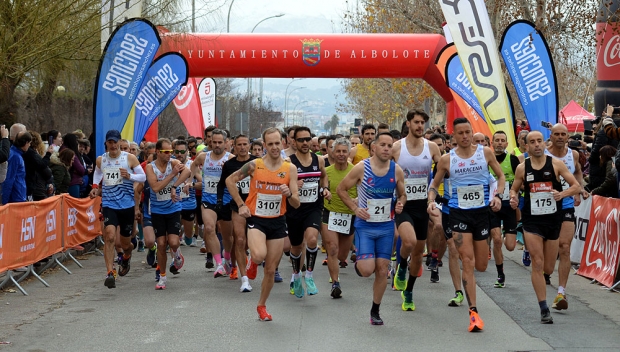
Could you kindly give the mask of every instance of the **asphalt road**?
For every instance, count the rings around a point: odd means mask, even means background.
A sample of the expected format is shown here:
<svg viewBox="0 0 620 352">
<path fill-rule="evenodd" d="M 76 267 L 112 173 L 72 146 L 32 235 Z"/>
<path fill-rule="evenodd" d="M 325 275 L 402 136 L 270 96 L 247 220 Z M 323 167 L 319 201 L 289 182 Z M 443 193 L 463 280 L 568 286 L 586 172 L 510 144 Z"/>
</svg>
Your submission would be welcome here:
<svg viewBox="0 0 620 352">
<path fill-rule="evenodd" d="M 330 285 L 326 267 L 319 265 L 314 272 L 320 294 L 299 299 L 289 294 L 290 265 L 284 256 L 280 267 L 286 281 L 275 285 L 266 307 L 275 320 L 271 322 L 258 322 L 256 308 L 262 273 L 252 283 L 254 292 L 239 293 L 240 280 L 216 279 L 204 267 L 204 259 L 197 248 L 182 247 L 186 263 L 180 274 L 169 278 L 166 291 L 155 291 L 154 270 L 146 266 L 144 253 L 135 253 L 130 273 L 117 281 L 117 288 L 110 290 L 103 286 L 105 270 L 102 256 L 82 256 L 83 270 L 72 263 L 67 263 L 73 274 L 69 275 L 55 268 L 44 276 L 51 287 L 47 289 L 37 281 L 29 280 L 24 286 L 30 295 L 25 297 L 18 293 L 0 292 L 0 344 L 0 351 L 247 351 L 403 351 L 407 350 L 500 351 L 560 350 L 565 351 L 618 351 L 620 347 L 620 294 L 608 292 L 576 275 L 569 278 L 568 291 L 569 310 L 560 312 L 552 310 L 554 325 L 542 325 L 528 270 L 520 264 L 521 251 L 509 252 L 504 266 L 508 285 L 503 289 L 492 288 L 496 275 L 494 261 L 490 260 L 487 272 L 476 274 L 478 286 L 478 308 L 486 329 L 480 333 L 469 333 L 467 306 L 449 307 L 447 303 L 454 293 L 447 266 L 440 268 L 441 282 L 430 283 L 428 270 L 416 283 L 414 290 L 415 312 L 402 312 L 400 293 L 388 288 L 381 306 L 381 315 L 385 322 L 384 326 L 369 325 L 372 279 L 357 278 L 351 265 L 339 273 L 344 297 L 336 300 L 329 296 Z M 556 291 L 548 285 L 548 300 L 550 305 Z M 557 275 L 553 274 L 552 281 L 557 286 Z"/>
</svg>

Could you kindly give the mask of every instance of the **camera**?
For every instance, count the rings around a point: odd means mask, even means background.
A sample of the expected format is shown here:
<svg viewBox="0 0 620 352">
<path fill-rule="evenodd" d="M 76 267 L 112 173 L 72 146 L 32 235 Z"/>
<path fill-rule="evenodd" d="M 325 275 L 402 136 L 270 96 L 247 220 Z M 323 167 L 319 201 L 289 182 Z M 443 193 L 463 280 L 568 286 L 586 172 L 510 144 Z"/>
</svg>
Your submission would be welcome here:
<svg viewBox="0 0 620 352">
<path fill-rule="evenodd" d="M 541 126 L 546 128 L 550 128 L 549 129 L 553 127 L 551 123 L 546 121 L 541 121 Z"/>
<path fill-rule="evenodd" d="M 571 140 L 568 145 L 570 149 L 577 150 L 581 148 L 581 142 L 578 140 Z"/>
</svg>

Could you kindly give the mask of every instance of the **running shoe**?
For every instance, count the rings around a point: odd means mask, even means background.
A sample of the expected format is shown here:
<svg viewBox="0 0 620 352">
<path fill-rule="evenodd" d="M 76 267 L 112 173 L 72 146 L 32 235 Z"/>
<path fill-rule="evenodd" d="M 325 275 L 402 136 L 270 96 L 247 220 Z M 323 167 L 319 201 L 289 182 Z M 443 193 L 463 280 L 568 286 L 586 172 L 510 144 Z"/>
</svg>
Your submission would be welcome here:
<svg viewBox="0 0 620 352">
<path fill-rule="evenodd" d="M 531 264 L 531 259 L 530 254 L 528 250 L 524 249 L 523 251 L 522 260 L 523 265 L 529 267 Z"/>
<path fill-rule="evenodd" d="M 543 273 L 545 280 L 546 285 L 551 285 L 550 279 L 550 275 L 545 273 Z"/>
<path fill-rule="evenodd" d="M 305 272 L 307 269 L 306 264 L 303 264 L 302 268 L 301 269 L 302 272 Z"/>
<path fill-rule="evenodd" d="M 443 263 L 442 260 L 438 260 L 438 267 L 443 267 Z"/>
<path fill-rule="evenodd" d="M 432 270 L 431 269 L 430 282 L 432 283 L 436 283 L 440 281 L 438 270 L 438 268 L 437 267 Z"/>
<path fill-rule="evenodd" d="M 202 245 L 200 249 L 200 253 L 204 254 L 207 253 L 206 245 L 206 241 L 205 243 L 204 239 Z"/>
<path fill-rule="evenodd" d="M 117 253 L 117 259 L 116 261 L 118 265 L 121 265 L 123 258 L 123 253 Z"/>
<path fill-rule="evenodd" d="M 192 237 L 190 247 L 196 247 L 197 245 L 197 241 L 196 237 Z"/>
<path fill-rule="evenodd" d="M 115 282 L 115 276 L 113 272 L 109 272 L 104 282 L 104 285 L 110 289 L 114 288 L 116 287 Z"/>
<path fill-rule="evenodd" d="M 283 279 L 280 274 L 278 270 L 276 270 L 274 276 L 274 282 L 277 283 L 283 282 Z"/>
<path fill-rule="evenodd" d="M 395 250 L 392 254 L 391 259 L 391 261 L 396 261 L 397 259 L 397 254 Z"/>
<path fill-rule="evenodd" d="M 156 290 L 162 290 L 166 288 L 167 277 L 165 276 L 161 277 L 155 287 Z"/>
<path fill-rule="evenodd" d="M 113 271 L 113 273 L 115 280 L 118 278 L 118 274 L 116 268 L 114 268 Z"/>
<path fill-rule="evenodd" d="M 121 262 L 119 272 L 118 272 L 120 276 L 126 276 L 130 269 L 130 263 L 131 257 L 130 257 L 126 259 L 123 258 Z"/>
<path fill-rule="evenodd" d="M 249 281 L 247 277 L 242 277 L 242 284 L 240 288 L 240 292 L 244 293 L 245 292 L 250 292 L 252 291 L 252 287 L 250 286 Z"/>
<path fill-rule="evenodd" d="M 431 255 L 427 255 L 426 257 L 425 264 L 427 267 L 430 266 L 432 260 L 432 256 Z"/>
<path fill-rule="evenodd" d="M 544 324 L 553 324 L 553 319 L 550 313 L 549 309 L 545 309 L 547 310 L 541 311 L 541 323 Z"/>
<path fill-rule="evenodd" d="M 233 267 L 229 276 L 229 279 L 232 280 L 237 280 L 238 278 L 238 271 L 237 267 Z"/>
<path fill-rule="evenodd" d="M 155 277 L 155 281 L 159 281 L 160 277 L 160 271 L 158 268 L 155 273 L 156 274 Z"/>
<path fill-rule="evenodd" d="M 177 256 L 174 258 L 173 263 L 178 270 L 179 270 L 183 267 L 184 263 L 184 257 L 181 252 L 179 248 L 177 251 Z"/>
<path fill-rule="evenodd" d="M 330 275 L 329 279 L 329 283 L 332 284 L 333 282 L 332 278 L 331 277 Z M 337 281 L 338 283 L 339 281 L 339 276 Z"/>
<path fill-rule="evenodd" d="M 353 262 L 355 262 L 357 258 L 356 251 L 357 250 L 353 250 L 351 253 L 350 260 Z"/>
<path fill-rule="evenodd" d="M 339 282 L 336 282 L 332 284 L 331 293 L 331 297 L 335 299 L 337 298 L 341 298 L 341 294 L 342 294 L 341 288 Z"/>
<path fill-rule="evenodd" d="M 339 264 L 340 268 L 345 268 L 349 265 L 348 264 L 346 260 L 344 261 L 340 261 Z"/>
<path fill-rule="evenodd" d="M 232 270 L 232 267 L 228 260 L 224 260 L 222 264 L 222 265 L 224 268 L 226 275 L 230 275 Z"/>
<path fill-rule="evenodd" d="M 375 312 L 371 311 L 370 316 L 370 323 L 373 325 L 383 325 L 384 323 L 382 319 L 380 317 L 379 312 Z"/>
<path fill-rule="evenodd" d="M 326 258 L 322 261 L 322 265 L 325 266 L 329 265 L 328 264 L 328 259 Z"/>
<path fill-rule="evenodd" d="M 470 322 L 468 330 L 470 332 L 475 332 L 482 331 L 484 327 L 484 323 L 481 318 L 480 318 L 478 313 L 472 310 L 469 310 L 469 318 Z"/>
<path fill-rule="evenodd" d="M 215 266 L 212 257 L 206 257 L 206 259 L 205 268 L 210 269 L 213 269 Z M 210 271 L 212 270 L 208 270 Z"/>
<path fill-rule="evenodd" d="M 138 246 L 138 241 L 136 237 L 132 237 L 130 240 L 131 243 L 133 247 L 133 249 L 136 249 Z"/>
<path fill-rule="evenodd" d="M 259 316 L 259 320 L 264 321 L 272 321 L 272 317 L 266 310 L 266 306 L 262 305 L 264 306 L 257 306 L 257 311 Z"/>
<path fill-rule="evenodd" d="M 568 307 L 568 303 L 565 295 L 563 294 L 558 293 L 558 294 L 554 300 L 552 307 L 553 308 L 557 310 L 566 310 Z"/>
<path fill-rule="evenodd" d="M 290 283 L 290 287 L 289 291 L 291 295 L 294 295 L 295 293 L 294 287 L 294 283 L 292 280 Z"/>
<path fill-rule="evenodd" d="M 218 265 L 217 269 L 216 269 L 214 274 L 214 278 L 223 277 L 221 276 L 226 276 L 226 273 L 224 267 L 222 265 Z"/>
<path fill-rule="evenodd" d="M 399 263 L 394 280 L 394 286 L 396 290 L 401 291 L 405 290 L 406 286 L 406 268 L 401 268 L 400 264 Z"/>
<path fill-rule="evenodd" d="M 494 285 L 494 288 L 504 288 L 505 286 L 505 276 L 501 276 L 499 277 L 498 277 Z"/>
<path fill-rule="evenodd" d="M 189 246 L 193 243 L 193 239 L 192 237 L 188 238 L 189 237 L 184 236 L 184 243 L 188 246 Z"/>
<path fill-rule="evenodd" d="M 258 265 L 248 258 L 248 262 L 246 266 L 246 273 L 247 277 L 251 280 L 253 280 L 256 278 L 257 274 Z"/>
<path fill-rule="evenodd" d="M 436 269 L 438 266 L 438 259 L 436 258 L 431 258 L 431 261 L 429 265 L 428 266 L 428 270 L 431 271 L 434 269 Z"/>
<path fill-rule="evenodd" d="M 452 307 L 457 307 L 461 305 L 464 300 L 464 297 L 462 293 L 460 292 L 456 292 L 454 297 L 450 300 L 448 305 Z"/>
<path fill-rule="evenodd" d="M 144 241 L 140 240 L 138 243 L 138 247 L 137 251 L 140 252 L 144 252 L 145 248 L 144 245 Z"/>
<path fill-rule="evenodd" d="M 168 271 L 175 275 L 179 274 L 179 271 L 173 262 L 172 264 L 170 264 Z"/>
<path fill-rule="evenodd" d="M 401 296 L 403 300 L 402 306 L 401 306 L 403 311 L 414 311 L 415 309 L 415 305 L 412 298 L 412 292 L 406 291 L 401 291 Z"/>
<path fill-rule="evenodd" d="M 151 266 L 153 266 L 156 260 L 156 246 L 154 246 L 154 249 L 150 248 L 148 249 L 147 256 L 147 264 Z"/>
<path fill-rule="evenodd" d="M 321 244 L 321 253 L 326 253 L 326 250 L 323 244 Z"/>
<path fill-rule="evenodd" d="M 293 283 L 294 295 L 298 298 L 303 298 L 304 296 L 304 289 L 303 289 L 301 277 L 296 277 Z"/>
<path fill-rule="evenodd" d="M 318 289 L 315 284 L 313 277 L 305 277 L 304 280 L 306 284 L 306 288 L 308 295 L 315 295 L 319 293 Z"/>
</svg>

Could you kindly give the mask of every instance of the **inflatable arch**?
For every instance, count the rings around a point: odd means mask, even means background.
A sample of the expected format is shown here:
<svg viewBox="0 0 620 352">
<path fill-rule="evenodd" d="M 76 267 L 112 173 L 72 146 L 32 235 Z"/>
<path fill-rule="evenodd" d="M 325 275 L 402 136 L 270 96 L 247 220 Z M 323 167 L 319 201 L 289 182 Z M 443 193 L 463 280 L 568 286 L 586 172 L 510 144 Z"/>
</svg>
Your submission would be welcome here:
<svg viewBox="0 0 620 352">
<path fill-rule="evenodd" d="M 437 34 L 192 34 L 166 33 L 161 35 L 162 41 L 160 52 L 179 52 L 188 60 L 190 77 L 273 78 L 416 78 L 423 79 L 430 84 L 447 103 L 447 115 L 452 118 L 460 113 L 442 76 L 434 63 L 441 50 L 446 44 L 445 38 Z"/>
</svg>

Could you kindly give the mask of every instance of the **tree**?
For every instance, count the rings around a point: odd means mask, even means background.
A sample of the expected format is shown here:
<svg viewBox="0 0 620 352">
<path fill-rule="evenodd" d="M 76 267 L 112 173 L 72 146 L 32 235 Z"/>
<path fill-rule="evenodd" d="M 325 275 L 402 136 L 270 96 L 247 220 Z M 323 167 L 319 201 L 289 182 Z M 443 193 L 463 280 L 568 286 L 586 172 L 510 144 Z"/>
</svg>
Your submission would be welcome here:
<svg viewBox="0 0 620 352">
<path fill-rule="evenodd" d="M 338 127 L 339 123 L 339 118 L 336 113 L 333 115 L 332 115 L 331 119 L 324 124 L 324 129 L 330 131 L 331 134 L 335 134 L 336 128 Z"/>
</svg>

